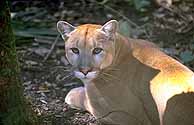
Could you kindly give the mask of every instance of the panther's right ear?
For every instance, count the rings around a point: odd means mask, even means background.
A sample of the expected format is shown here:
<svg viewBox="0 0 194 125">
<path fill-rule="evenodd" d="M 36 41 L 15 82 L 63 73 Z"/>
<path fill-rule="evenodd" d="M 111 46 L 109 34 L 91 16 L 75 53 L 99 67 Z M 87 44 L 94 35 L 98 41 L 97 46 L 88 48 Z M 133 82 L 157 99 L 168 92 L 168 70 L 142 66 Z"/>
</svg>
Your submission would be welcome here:
<svg viewBox="0 0 194 125">
<path fill-rule="evenodd" d="M 75 31 L 75 27 L 67 22 L 63 21 L 58 21 L 57 24 L 57 29 L 58 31 L 61 35 L 64 40 L 66 37 L 69 37 L 69 35 L 74 29 Z"/>
</svg>

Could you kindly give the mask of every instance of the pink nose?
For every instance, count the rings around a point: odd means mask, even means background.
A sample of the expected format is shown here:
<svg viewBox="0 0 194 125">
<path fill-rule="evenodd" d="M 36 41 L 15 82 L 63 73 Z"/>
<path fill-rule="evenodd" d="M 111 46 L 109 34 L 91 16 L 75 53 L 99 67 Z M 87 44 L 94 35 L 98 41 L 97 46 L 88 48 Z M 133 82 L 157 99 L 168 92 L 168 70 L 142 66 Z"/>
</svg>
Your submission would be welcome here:
<svg viewBox="0 0 194 125">
<path fill-rule="evenodd" d="M 91 69 L 93 68 L 88 68 L 90 67 L 86 68 L 79 68 L 79 71 L 83 73 L 85 75 L 89 74 L 87 73 L 93 70 Z"/>
</svg>

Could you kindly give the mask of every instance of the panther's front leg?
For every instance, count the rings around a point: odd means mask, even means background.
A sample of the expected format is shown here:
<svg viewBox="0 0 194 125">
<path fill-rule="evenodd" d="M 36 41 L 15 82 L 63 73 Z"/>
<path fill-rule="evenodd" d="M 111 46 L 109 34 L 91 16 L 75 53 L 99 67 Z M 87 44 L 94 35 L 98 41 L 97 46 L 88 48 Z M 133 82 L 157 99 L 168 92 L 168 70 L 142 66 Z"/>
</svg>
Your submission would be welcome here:
<svg viewBox="0 0 194 125">
<path fill-rule="evenodd" d="M 71 90 L 70 91 L 66 96 L 65 98 L 65 102 L 72 108 L 81 109 L 86 110 L 85 103 L 86 99 L 85 101 L 85 88 L 83 87 L 77 87 L 79 88 L 75 88 Z"/>
</svg>

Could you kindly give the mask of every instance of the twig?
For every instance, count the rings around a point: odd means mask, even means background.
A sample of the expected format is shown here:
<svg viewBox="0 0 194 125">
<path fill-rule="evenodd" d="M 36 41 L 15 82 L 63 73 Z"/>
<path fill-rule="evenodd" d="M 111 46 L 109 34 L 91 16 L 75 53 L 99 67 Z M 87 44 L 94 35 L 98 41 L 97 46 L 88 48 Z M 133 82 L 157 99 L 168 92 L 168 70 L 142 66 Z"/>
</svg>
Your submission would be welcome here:
<svg viewBox="0 0 194 125">
<path fill-rule="evenodd" d="M 43 62 L 44 62 L 48 59 L 55 47 L 60 37 L 60 34 L 58 34 L 54 42 L 51 47 L 49 52 L 45 57 Z M 61 14 L 60 20 L 62 20 L 64 17 L 63 10 Z M 64 2 L 60 3 L 62 4 L 62 10 L 64 7 Z"/>
<path fill-rule="evenodd" d="M 36 40 L 37 39 L 41 39 L 54 41 L 56 38 L 57 37 L 47 36 L 35 36 L 34 40 L 35 39 Z"/>
<path fill-rule="evenodd" d="M 82 9 L 85 9 L 86 5 L 86 1 L 84 0 L 80 0 L 82 4 Z"/>
<path fill-rule="evenodd" d="M 26 71 L 39 72 L 45 72 L 46 70 L 45 71 L 41 68 L 36 66 L 30 66 L 32 67 L 27 66 L 23 66 L 22 69 L 22 70 Z"/>
<path fill-rule="evenodd" d="M 33 40 L 40 44 L 45 44 L 52 45 L 53 43 L 53 41 L 57 38 L 54 38 L 54 40 L 42 39 L 38 38 L 36 38 Z M 58 47 L 64 47 L 64 42 L 60 42 L 55 45 Z"/>
<path fill-rule="evenodd" d="M 58 42 L 59 37 L 60 39 L 60 34 L 58 34 L 55 40 L 50 49 L 50 50 L 45 57 L 43 62 L 45 62 L 49 57 L 53 51 L 57 42 Z"/>
<path fill-rule="evenodd" d="M 105 5 L 103 5 L 104 7 L 110 10 L 115 13 L 121 17 L 129 23 L 137 28 L 140 28 L 140 26 L 139 26 L 128 18 L 126 16 L 112 8 L 112 7 Z"/>
<path fill-rule="evenodd" d="M 180 11 L 182 11 L 177 8 L 178 7 L 173 6 L 169 7 L 165 6 L 162 6 L 162 7 L 170 12 L 171 12 L 176 15 L 178 16 L 186 22 L 189 23 L 187 22 L 192 21 L 190 20 L 186 17 L 182 15 Z"/>
<path fill-rule="evenodd" d="M 104 1 L 98 3 L 102 4 L 106 4 L 109 0 L 103 0 Z"/>
<path fill-rule="evenodd" d="M 36 18 L 42 17 L 42 16 L 47 14 L 47 11 L 45 10 L 42 11 L 41 9 L 38 13 L 32 16 L 27 16 L 29 17 L 24 18 L 24 21 L 28 21 L 32 20 Z"/>
</svg>

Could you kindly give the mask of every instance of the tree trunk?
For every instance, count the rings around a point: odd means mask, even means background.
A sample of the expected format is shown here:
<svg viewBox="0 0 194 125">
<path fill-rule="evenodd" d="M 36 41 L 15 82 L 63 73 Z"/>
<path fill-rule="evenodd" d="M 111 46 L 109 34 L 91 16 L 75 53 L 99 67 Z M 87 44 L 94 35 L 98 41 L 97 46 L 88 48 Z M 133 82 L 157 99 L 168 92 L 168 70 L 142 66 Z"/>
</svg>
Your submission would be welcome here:
<svg viewBox="0 0 194 125">
<path fill-rule="evenodd" d="M 31 125 L 36 123 L 35 121 L 35 117 L 31 114 L 30 113 L 30 108 L 28 109 L 24 99 L 22 86 L 20 83 L 19 76 L 18 78 L 19 71 L 16 53 L 15 44 L 15 43 L 11 26 L 10 11 L 8 7 L 8 1 L 6 0 L 0 0 L 0 124 L 3 125 Z"/>
</svg>

